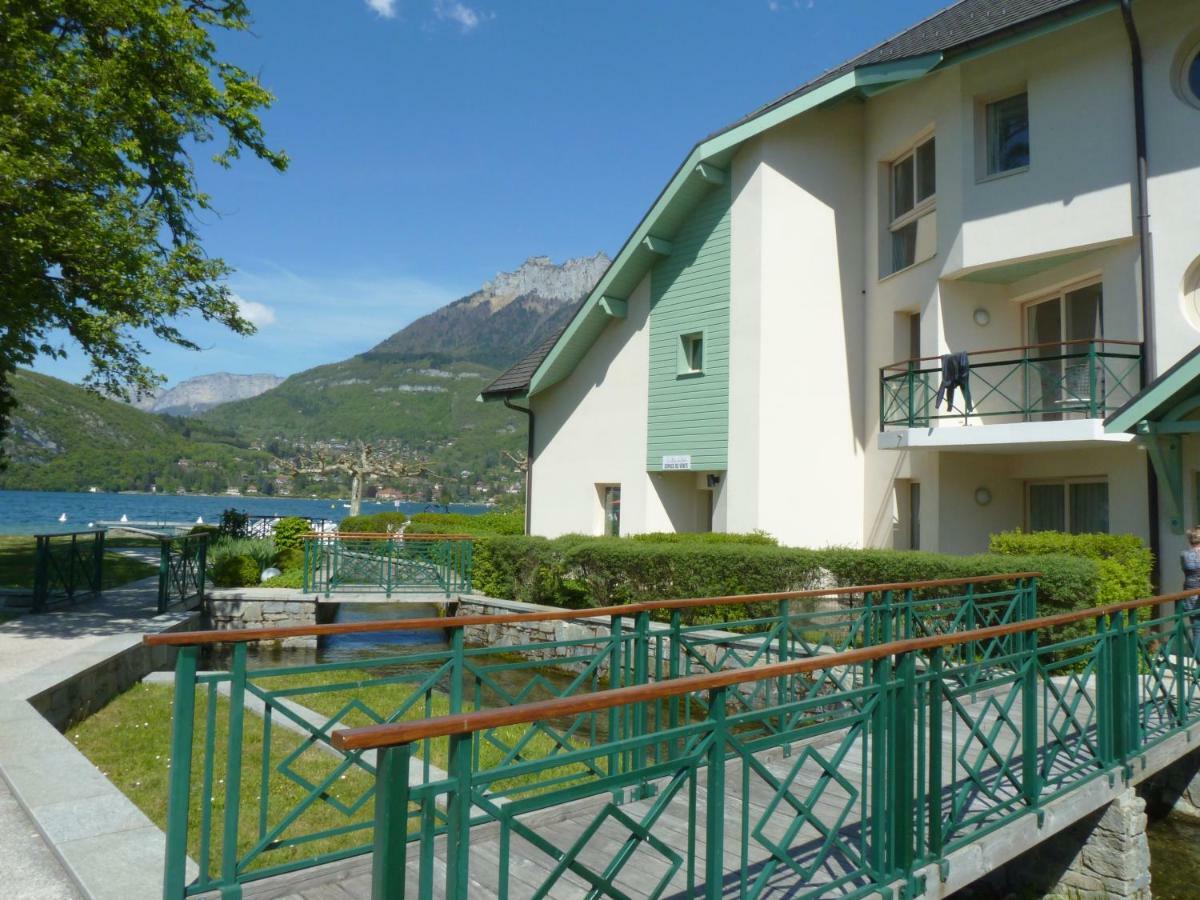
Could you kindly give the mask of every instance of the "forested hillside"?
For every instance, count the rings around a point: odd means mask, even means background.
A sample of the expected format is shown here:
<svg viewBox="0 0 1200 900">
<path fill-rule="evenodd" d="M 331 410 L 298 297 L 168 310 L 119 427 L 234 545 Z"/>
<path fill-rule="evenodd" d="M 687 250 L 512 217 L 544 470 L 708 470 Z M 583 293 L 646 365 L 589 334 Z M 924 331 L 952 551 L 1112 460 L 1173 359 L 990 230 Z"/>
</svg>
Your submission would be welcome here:
<svg viewBox="0 0 1200 900">
<path fill-rule="evenodd" d="M 270 482 L 271 455 L 250 449 L 247 442 L 209 424 L 147 413 L 54 378 L 19 369 L 14 381 L 17 404 L 11 433 L 4 441 L 10 465 L 0 472 L 0 488 L 46 490 L 149 490 L 152 485 L 163 491 L 184 489 L 213 493 L 253 484 L 266 491 Z"/>
</svg>

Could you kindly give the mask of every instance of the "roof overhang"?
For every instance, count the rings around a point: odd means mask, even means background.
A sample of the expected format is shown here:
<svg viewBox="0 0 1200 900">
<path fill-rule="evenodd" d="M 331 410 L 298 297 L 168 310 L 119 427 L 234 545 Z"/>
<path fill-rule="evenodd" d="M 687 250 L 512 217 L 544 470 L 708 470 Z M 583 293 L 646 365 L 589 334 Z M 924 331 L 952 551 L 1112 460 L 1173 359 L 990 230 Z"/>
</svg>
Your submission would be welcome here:
<svg viewBox="0 0 1200 900">
<path fill-rule="evenodd" d="M 532 396 L 563 380 L 613 317 L 612 301 L 625 302 L 666 247 L 689 213 L 708 191 L 728 180 L 728 164 L 739 144 L 823 104 L 853 96 L 866 97 L 927 74 L 942 61 L 941 52 L 859 68 L 818 86 L 812 90 L 739 125 L 711 137 L 696 145 L 640 222 L 551 351 L 532 376 L 528 391 Z"/>
<path fill-rule="evenodd" d="M 1200 421 L 1190 421 L 1190 414 L 1200 407 L 1200 347 L 1197 347 L 1141 390 L 1123 406 L 1105 419 L 1105 431 L 1110 434 L 1123 432 L 1135 434 L 1200 432 Z"/>
<path fill-rule="evenodd" d="M 729 164 L 739 144 L 824 104 L 849 99 L 865 99 L 922 77 L 939 68 L 955 65 L 1055 31 L 1116 8 L 1117 0 L 1097 0 L 1091 3 L 1082 2 L 1032 22 L 1021 23 L 944 52 L 940 51 L 857 67 L 843 74 L 817 80 L 808 87 L 699 142 L 690 152 L 628 239 L 547 356 L 538 365 L 525 389 L 531 397 L 565 378 L 613 317 L 611 301 L 625 301 L 660 256 L 653 246 L 669 241 L 699 199 L 717 183 L 727 182 Z"/>
<path fill-rule="evenodd" d="M 1140 442 L 1147 450 L 1161 489 L 1166 498 L 1171 530 L 1178 534 L 1183 533 L 1184 490 L 1182 443 L 1187 434 L 1200 435 L 1200 358 L 1200 347 L 1197 347 L 1147 386 L 1122 407 L 1105 420 L 1105 431 L 1111 434 L 1128 433 L 1137 435 Z"/>
</svg>

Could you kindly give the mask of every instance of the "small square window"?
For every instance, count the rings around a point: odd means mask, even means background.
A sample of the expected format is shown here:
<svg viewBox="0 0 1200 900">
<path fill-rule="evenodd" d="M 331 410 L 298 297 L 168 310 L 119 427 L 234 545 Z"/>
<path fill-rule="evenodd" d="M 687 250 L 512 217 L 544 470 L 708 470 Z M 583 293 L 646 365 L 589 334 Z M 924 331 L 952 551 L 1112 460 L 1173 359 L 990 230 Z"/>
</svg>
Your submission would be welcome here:
<svg viewBox="0 0 1200 900">
<path fill-rule="evenodd" d="M 681 335 L 678 370 L 679 374 L 695 374 L 703 372 L 704 352 L 704 337 L 702 331 Z"/>
<path fill-rule="evenodd" d="M 1028 99 L 1026 92 L 985 105 L 987 151 L 987 174 L 992 175 L 1027 167 L 1030 162 Z"/>
</svg>

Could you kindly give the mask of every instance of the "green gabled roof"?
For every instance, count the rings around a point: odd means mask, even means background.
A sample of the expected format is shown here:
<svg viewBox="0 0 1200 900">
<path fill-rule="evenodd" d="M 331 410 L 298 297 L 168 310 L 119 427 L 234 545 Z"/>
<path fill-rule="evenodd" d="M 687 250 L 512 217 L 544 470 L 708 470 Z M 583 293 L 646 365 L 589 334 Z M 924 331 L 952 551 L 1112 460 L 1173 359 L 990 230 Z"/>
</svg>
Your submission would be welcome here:
<svg viewBox="0 0 1200 900">
<path fill-rule="evenodd" d="M 602 298 L 625 300 L 660 256 L 646 246 L 648 237 L 669 241 L 702 196 L 712 187 L 712 179 L 727 177 L 727 167 L 737 147 L 748 139 L 830 101 L 848 97 L 864 98 L 923 76 L 938 67 L 1050 31 L 1116 7 L 1116 0 L 962 0 L 747 116 L 695 145 L 557 340 L 550 347 L 540 346 L 483 390 L 481 400 L 541 392 L 566 377 L 611 319 L 601 303 Z"/>
<path fill-rule="evenodd" d="M 1197 347 L 1160 375 L 1133 397 L 1127 403 L 1104 420 L 1105 433 L 1137 433 L 1142 422 L 1156 422 L 1179 407 L 1181 403 L 1193 396 L 1200 394 L 1200 347 Z"/>
</svg>

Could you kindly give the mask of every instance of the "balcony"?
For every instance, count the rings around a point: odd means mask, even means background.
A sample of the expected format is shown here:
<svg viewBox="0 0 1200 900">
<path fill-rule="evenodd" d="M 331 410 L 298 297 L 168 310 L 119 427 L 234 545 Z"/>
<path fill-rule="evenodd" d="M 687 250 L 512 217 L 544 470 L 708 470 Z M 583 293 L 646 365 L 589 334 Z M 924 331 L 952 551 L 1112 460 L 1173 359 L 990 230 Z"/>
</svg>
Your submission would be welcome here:
<svg viewBox="0 0 1200 900">
<path fill-rule="evenodd" d="M 898 362 L 880 369 L 880 432 L 925 429 L 925 439 L 880 438 L 880 447 L 941 446 L 1021 442 L 1053 442 L 1089 440 L 1102 434 L 1098 420 L 1125 404 L 1141 387 L 1141 344 L 1132 340 L 1080 340 L 969 352 L 968 393 L 955 389 L 952 408 L 946 395 L 939 406 L 937 396 L 942 377 L 940 357 L 926 357 Z M 1002 429 L 972 428 L 969 435 L 954 426 L 1023 425 L 1027 423 L 1059 423 L 1055 425 Z M 952 428 L 937 439 L 931 437 L 936 432 Z"/>
</svg>

